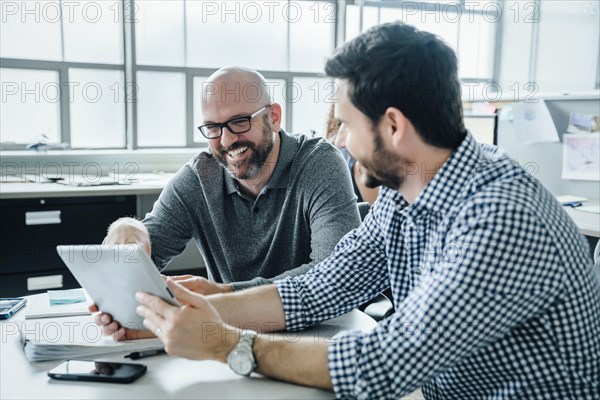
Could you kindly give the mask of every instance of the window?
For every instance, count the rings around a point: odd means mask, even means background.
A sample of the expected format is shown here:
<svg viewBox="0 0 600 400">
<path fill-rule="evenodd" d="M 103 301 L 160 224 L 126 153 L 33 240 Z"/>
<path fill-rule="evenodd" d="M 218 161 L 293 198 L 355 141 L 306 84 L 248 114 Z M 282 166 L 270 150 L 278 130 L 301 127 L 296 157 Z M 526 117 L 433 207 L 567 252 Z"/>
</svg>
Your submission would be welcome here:
<svg viewBox="0 0 600 400">
<path fill-rule="evenodd" d="M 502 12 L 499 5 L 493 1 L 376 1 L 368 1 L 361 5 L 346 5 L 346 40 L 351 39 L 371 27 L 380 24 L 399 20 L 422 30 L 428 31 L 439 36 L 456 52 L 459 59 L 459 74 L 461 79 L 469 81 L 491 81 L 494 77 L 494 59 L 496 39 L 496 34 Z"/>
<path fill-rule="evenodd" d="M 51 143 L 66 142 L 74 148 L 114 148 L 125 147 L 126 129 L 124 46 L 122 17 L 124 4 L 120 1 L 45 1 L 1 2 L 0 49 L 2 96 L 1 110 L 2 118 L 0 141 L 4 149 L 23 149 L 25 144 L 40 141 Z"/>
<path fill-rule="evenodd" d="M 2 141 L 6 143 L 33 142 L 43 139 L 55 143 L 60 141 L 60 108 L 59 99 L 60 95 L 59 74 L 55 71 L 0 68 L 0 78 L 2 90 L 2 118 L 0 118 L 0 132 L 2 132 Z"/>
<path fill-rule="evenodd" d="M 202 119 L 199 98 L 203 81 L 218 68 L 227 65 L 239 65 L 259 70 L 267 79 L 272 98 L 282 106 L 284 129 L 298 133 L 322 135 L 328 106 L 325 85 L 329 82 L 324 75 L 324 63 L 335 47 L 338 12 L 338 2 L 321 0 L 202 1 L 198 0 L 33 0 L 21 2 L 2 1 L 1 42 L 0 57 L 2 78 L 2 136 L 0 143 L 3 149 L 23 149 L 26 144 L 42 140 L 51 143 L 63 142 L 75 149 L 84 149 L 206 146 L 206 140 L 195 131 Z"/>
<path fill-rule="evenodd" d="M 323 85 L 325 60 L 334 50 L 338 6 L 332 1 L 240 1 L 222 2 L 193 0 L 185 1 L 141 1 L 134 2 L 137 21 L 135 25 L 136 60 L 134 66 L 137 78 L 136 85 L 139 101 L 134 105 L 137 110 L 137 146 L 190 146 L 205 145 L 206 140 L 196 129 L 202 122 L 201 101 L 203 82 L 218 68 L 229 65 L 238 65 L 259 70 L 265 77 L 273 100 L 281 105 L 283 113 L 282 127 L 288 131 L 310 135 L 314 131 L 322 135 L 328 105 L 324 103 L 317 104 L 307 90 L 297 99 L 293 97 L 300 81 L 306 87 L 316 84 Z M 171 99 L 180 107 L 178 112 L 172 106 L 169 113 L 157 104 L 152 105 L 157 111 L 163 109 L 161 113 L 150 112 L 142 93 L 159 93 L 158 88 L 146 88 L 146 85 L 161 85 L 159 78 L 139 80 L 141 71 L 145 73 L 153 72 L 155 77 L 178 73 L 185 82 L 184 91 L 177 82 L 178 95 L 170 85 L 169 96 L 163 95 L 164 101 Z M 165 118 L 165 127 L 158 131 L 142 126 L 156 125 Z M 147 135 L 159 135 L 161 141 L 146 141 Z M 149 117 L 153 122 L 142 122 L 142 114 Z M 322 106 L 323 112 L 306 112 L 307 108 L 317 111 Z M 166 131 L 171 139 L 165 139 Z"/>
</svg>

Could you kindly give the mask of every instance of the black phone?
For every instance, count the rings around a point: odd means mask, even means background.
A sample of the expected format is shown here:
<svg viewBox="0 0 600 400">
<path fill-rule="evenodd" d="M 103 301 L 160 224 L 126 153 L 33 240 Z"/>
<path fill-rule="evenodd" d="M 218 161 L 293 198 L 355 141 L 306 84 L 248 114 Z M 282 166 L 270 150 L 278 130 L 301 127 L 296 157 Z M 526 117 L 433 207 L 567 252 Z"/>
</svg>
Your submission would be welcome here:
<svg viewBox="0 0 600 400">
<path fill-rule="evenodd" d="M 0 298 L 0 319 L 8 319 L 27 304 L 27 300 L 23 298 Z"/>
<path fill-rule="evenodd" d="M 67 360 L 48 371 L 48 375 L 51 379 L 101 382 L 124 383 L 129 383 L 133 382 L 146 373 L 147 366 L 142 364 L 128 363 L 120 363 L 105 361 L 77 360 Z"/>
</svg>

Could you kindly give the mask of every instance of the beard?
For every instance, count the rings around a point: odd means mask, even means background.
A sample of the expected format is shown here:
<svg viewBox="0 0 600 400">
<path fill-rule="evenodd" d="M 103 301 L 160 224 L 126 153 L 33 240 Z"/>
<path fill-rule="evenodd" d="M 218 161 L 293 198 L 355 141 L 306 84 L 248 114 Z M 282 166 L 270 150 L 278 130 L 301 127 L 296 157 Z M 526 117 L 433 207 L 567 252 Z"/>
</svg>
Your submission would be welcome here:
<svg viewBox="0 0 600 400">
<path fill-rule="evenodd" d="M 371 159 L 357 159 L 361 173 L 361 179 L 364 185 L 370 188 L 375 188 L 379 186 L 385 186 L 394 190 L 399 190 L 406 180 L 406 174 L 402 172 L 406 170 L 410 164 L 406 159 L 390 152 L 384 148 L 380 133 L 376 130 L 375 147 Z"/>
<path fill-rule="evenodd" d="M 236 142 L 227 148 L 220 146 L 218 150 L 212 153 L 217 161 L 232 178 L 240 180 L 250 180 L 258 177 L 262 169 L 274 146 L 273 133 L 272 128 L 266 116 L 263 120 L 263 127 L 262 138 L 260 142 L 256 144 L 245 140 Z M 234 162 L 230 162 L 227 157 L 228 152 L 244 147 L 248 147 L 247 151 L 251 151 L 252 155 L 249 159 Z"/>
</svg>

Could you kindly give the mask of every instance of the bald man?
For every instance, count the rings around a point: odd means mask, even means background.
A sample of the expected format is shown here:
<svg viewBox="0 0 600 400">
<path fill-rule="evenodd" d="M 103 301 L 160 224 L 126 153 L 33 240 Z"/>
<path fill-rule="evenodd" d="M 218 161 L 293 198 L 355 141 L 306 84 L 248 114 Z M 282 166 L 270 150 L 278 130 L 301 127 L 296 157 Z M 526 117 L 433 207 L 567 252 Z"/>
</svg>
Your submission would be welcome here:
<svg viewBox="0 0 600 400">
<path fill-rule="evenodd" d="M 204 123 L 198 128 L 208 141 L 209 151 L 200 153 L 180 169 L 164 189 L 152 210 L 142 222 L 128 217 L 117 220 L 110 227 L 105 243 L 143 243 L 161 271 L 172 258 L 183 251 L 190 239 L 194 239 L 204 259 L 210 280 L 191 276 L 176 277 L 186 287 L 203 294 L 233 291 L 270 283 L 277 279 L 302 274 L 331 253 L 336 243 L 348 232 L 359 225 L 359 216 L 348 170 L 339 152 L 325 140 L 289 135 L 281 128 L 282 113 L 280 105 L 271 101 L 264 78 L 257 71 L 228 67 L 215 72 L 204 85 L 201 104 Z"/>
</svg>

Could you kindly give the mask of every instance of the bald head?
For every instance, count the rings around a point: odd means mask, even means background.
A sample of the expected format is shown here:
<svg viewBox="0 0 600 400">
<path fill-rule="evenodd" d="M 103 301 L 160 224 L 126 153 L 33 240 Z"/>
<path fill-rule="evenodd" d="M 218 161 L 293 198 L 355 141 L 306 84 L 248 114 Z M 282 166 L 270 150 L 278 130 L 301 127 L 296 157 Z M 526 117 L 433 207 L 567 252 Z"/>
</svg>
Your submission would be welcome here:
<svg viewBox="0 0 600 400">
<path fill-rule="evenodd" d="M 259 107 L 271 103 L 269 91 L 263 76 L 257 71 L 241 67 L 224 67 L 213 73 L 203 87 L 202 100 L 202 106 L 204 109 L 205 104 L 215 106 L 229 104 L 227 105 L 239 104 L 237 105 L 247 104 L 252 108 Z"/>
</svg>

